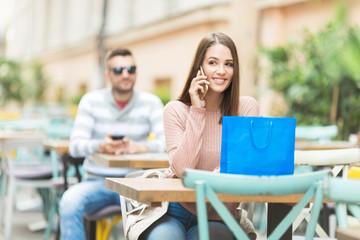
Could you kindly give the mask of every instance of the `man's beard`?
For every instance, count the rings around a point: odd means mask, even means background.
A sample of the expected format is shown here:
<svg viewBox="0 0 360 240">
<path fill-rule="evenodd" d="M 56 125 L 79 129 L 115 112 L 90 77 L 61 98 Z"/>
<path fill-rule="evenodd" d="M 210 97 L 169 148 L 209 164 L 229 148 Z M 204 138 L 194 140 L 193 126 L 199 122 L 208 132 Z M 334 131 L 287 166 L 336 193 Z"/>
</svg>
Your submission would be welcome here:
<svg viewBox="0 0 360 240">
<path fill-rule="evenodd" d="M 132 87 L 129 89 L 123 89 L 115 87 L 113 87 L 113 91 L 114 91 L 120 94 L 127 94 L 133 92 L 133 87 Z"/>
</svg>

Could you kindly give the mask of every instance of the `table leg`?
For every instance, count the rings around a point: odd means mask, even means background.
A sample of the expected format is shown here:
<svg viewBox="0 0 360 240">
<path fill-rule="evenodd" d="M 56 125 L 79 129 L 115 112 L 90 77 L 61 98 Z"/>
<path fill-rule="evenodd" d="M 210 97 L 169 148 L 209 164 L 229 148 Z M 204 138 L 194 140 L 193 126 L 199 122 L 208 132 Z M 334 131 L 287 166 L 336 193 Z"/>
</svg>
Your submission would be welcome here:
<svg viewBox="0 0 360 240">
<path fill-rule="evenodd" d="M 58 223 L 58 229 L 55 234 L 55 238 L 56 240 L 60 240 L 60 231 L 61 233 L 60 226 L 60 220 Z"/>
<path fill-rule="evenodd" d="M 71 157 L 69 154 L 65 154 L 62 156 L 62 160 L 64 164 L 64 187 L 66 191 L 68 187 L 68 182 L 66 177 L 66 173 L 69 167 L 69 166 L 73 165 L 75 168 L 75 173 L 78 180 L 78 182 L 80 182 L 82 177 L 79 169 L 82 164 L 84 160 L 84 158 L 82 157 L 77 158 Z"/>
<path fill-rule="evenodd" d="M 72 158 L 72 164 L 75 166 L 76 174 L 77 177 L 79 182 L 81 181 L 82 177 L 80 171 L 80 164 L 81 166 L 84 160 L 84 158 Z"/>
<path fill-rule="evenodd" d="M 68 164 L 69 166 L 68 159 L 67 161 L 68 155 L 66 154 L 65 154 L 61 155 L 61 156 L 63 164 L 63 169 L 64 185 L 64 190 L 65 192 L 68 188 L 67 176 L 66 176 L 68 169 Z"/>
<path fill-rule="evenodd" d="M 277 226 L 282 220 L 290 211 L 293 207 L 287 204 L 277 203 L 268 203 L 268 207 L 267 226 L 267 235 L 269 236 Z M 286 231 L 281 238 L 281 240 L 291 240 L 292 238 L 292 225 L 290 225 L 290 226 Z"/>
<path fill-rule="evenodd" d="M 81 165 L 84 160 L 84 158 L 73 158 L 68 154 L 63 154 L 62 153 L 61 158 L 63 164 L 63 168 L 64 186 L 64 191 L 66 191 L 68 189 L 67 172 L 70 165 L 72 164 L 75 166 L 76 174 L 77 177 L 79 182 L 81 181 L 81 175 L 79 170 L 79 166 Z M 60 219 L 59 217 L 58 228 L 56 234 L 56 240 L 59 240 L 60 238 L 60 231 L 61 233 L 60 226 Z"/>
</svg>

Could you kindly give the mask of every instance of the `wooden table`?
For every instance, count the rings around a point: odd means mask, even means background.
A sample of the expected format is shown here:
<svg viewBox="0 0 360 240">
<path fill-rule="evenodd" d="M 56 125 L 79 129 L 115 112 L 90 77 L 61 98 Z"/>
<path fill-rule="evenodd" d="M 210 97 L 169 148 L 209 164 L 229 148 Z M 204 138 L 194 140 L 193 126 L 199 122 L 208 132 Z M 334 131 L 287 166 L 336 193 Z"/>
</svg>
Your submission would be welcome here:
<svg viewBox="0 0 360 240">
<path fill-rule="evenodd" d="M 115 192 L 116 192 L 125 197 L 130 198 L 149 205 L 159 205 L 159 203 L 163 201 L 182 202 L 196 202 L 196 197 L 195 190 L 183 186 L 181 179 L 173 178 L 161 178 L 163 179 L 155 178 L 106 178 L 106 188 Z M 291 203 L 289 204 L 297 203 L 302 198 L 303 194 L 298 194 L 279 196 L 251 196 L 223 194 L 217 194 L 222 202 L 256 202 L 279 203 Z"/>
<path fill-rule="evenodd" d="M 108 189 L 118 193 L 122 196 L 147 204 L 158 206 L 162 201 L 183 202 L 196 202 L 196 193 L 194 189 L 187 188 L 183 186 L 181 179 L 174 179 L 140 178 L 106 178 L 105 186 Z M 217 194 L 223 202 L 265 202 L 269 203 L 268 208 L 268 235 L 275 229 L 278 224 L 286 215 L 291 209 L 291 204 L 295 204 L 302 198 L 303 194 L 298 194 L 279 196 L 251 196 L 222 194 Z M 291 239 L 292 233 L 291 226 L 281 239 Z"/>
<path fill-rule="evenodd" d="M 64 189 L 66 190 L 68 187 L 68 183 L 66 175 L 66 173 L 70 165 L 74 165 L 75 166 L 76 176 L 79 182 L 81 181 L 81 176 L 79 168 L 79 166 L 83 163 L 84 159 L 83 157 L 77 158 L 71 157 L 69 154 L 69 147 L 70 141 L 67 139 L 62 139 L 60 140 L 45 140 L 43 143 L 44 147 L 47 149 L 54 151 L 60 155 L 60 158 L 63 163 L 64 169 L 64 174 L 63 172 L 64 178 Z"/>
<path fill-rule="evenodd" d="M 64 154 L 68 154 L 69 152 L 69 140 L 45 140 L 43 144 L 44 144 L 44 147 L 50 150 L 54 150 L 59 153 Z"/>
<path fill-rule="evenodd" d="M 12 140 L 21 139 L 29 139 L 38 138 L 42 138 L 46 139 L 46 134 L 36 131 L 0 131 L 0 141 Z"/>
<path fill-rule="evenodd" d="M 165 168 L 169 167 L 168 157 L 166 153 L 153 153 L 131 154 L 125 154 L 117 155 L 100 153 L 96 153 L 92 155 L 92 161 L 107 167 L 133 168 L 143 169 L 160 168 Z"/>
</svg>

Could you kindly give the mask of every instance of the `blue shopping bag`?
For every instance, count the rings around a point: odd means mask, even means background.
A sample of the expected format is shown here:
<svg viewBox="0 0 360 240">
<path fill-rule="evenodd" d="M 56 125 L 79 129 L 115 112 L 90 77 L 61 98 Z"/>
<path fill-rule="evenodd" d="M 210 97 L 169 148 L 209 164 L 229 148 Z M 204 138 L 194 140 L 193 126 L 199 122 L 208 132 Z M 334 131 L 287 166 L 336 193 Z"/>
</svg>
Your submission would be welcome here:
<svg viewBox="0 0 360 240">
<path fill-rule="evenodd" d="M 222 123 L 222 133 L 221 152 L 220 173 L 226 173 L 252 175 L 289 175 L 294 173 L 295 128 L 296 126 L 296 118 L 251 117 L 224 116 Z"/>
</svg>

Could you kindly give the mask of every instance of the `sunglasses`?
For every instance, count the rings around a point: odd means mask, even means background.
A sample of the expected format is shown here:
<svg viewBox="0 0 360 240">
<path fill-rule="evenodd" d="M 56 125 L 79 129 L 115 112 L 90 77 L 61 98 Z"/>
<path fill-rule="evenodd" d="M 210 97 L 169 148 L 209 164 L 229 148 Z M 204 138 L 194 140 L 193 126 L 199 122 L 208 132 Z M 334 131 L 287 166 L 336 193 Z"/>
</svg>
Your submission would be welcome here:
<svg viewBox="0 0 360 240">
<path fill-rule="evenodd" d="M 126 69 L 126 71 L 130 74 L 134 74 L 136 71 L 136 66 L 129 66 L 125 67 L 118 67 L 110 68 L 110 69 L 115 75 L 119 75 L 122 74 L 124 69 Z"/>
</svg>

